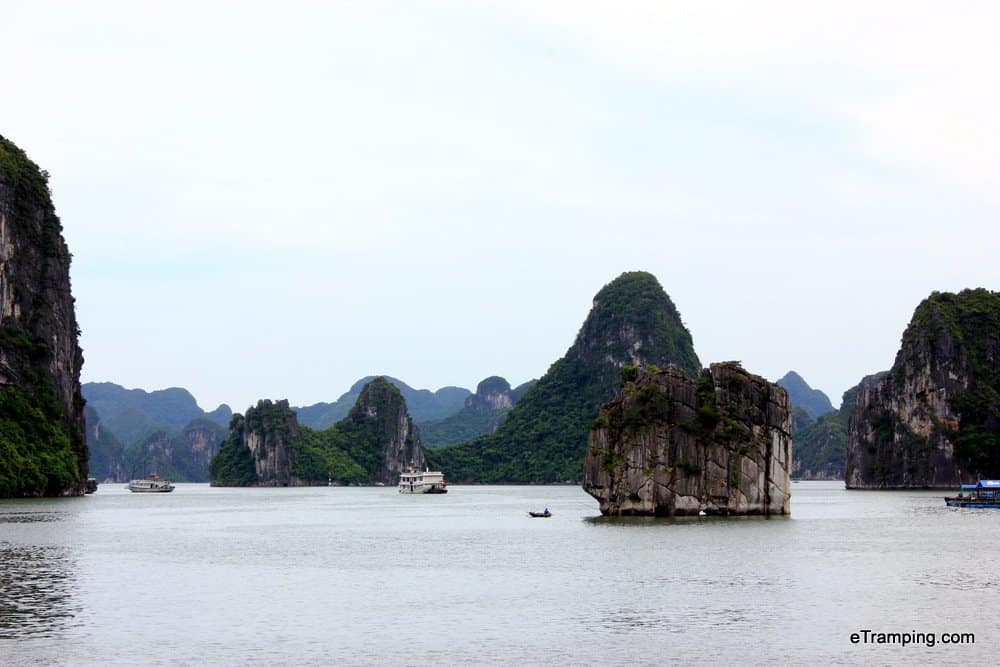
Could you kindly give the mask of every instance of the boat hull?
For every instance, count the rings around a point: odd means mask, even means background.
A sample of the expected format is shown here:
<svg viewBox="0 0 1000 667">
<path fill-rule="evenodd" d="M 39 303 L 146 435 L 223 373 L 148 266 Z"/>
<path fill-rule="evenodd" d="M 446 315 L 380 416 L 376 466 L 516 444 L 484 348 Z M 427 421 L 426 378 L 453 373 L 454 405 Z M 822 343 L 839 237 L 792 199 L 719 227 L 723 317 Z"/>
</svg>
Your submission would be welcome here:
<svg viewBox="0 0 1000 667">
<path fill-rule="evenodd" d="M 448 492 L 447 488 L 428 487 L 425 485 L 409 485 L 405 487 L 401 486 L 399 489 L 399 493 L 412 494 L 444 494 Z"/>
<path fill-rule="evenodd" d="M 1000 500 L 965 499 L 945 498 L 946 504 L 949 507 L 966 508 L 989 508 L 1000 509 Z"/>
</svg>

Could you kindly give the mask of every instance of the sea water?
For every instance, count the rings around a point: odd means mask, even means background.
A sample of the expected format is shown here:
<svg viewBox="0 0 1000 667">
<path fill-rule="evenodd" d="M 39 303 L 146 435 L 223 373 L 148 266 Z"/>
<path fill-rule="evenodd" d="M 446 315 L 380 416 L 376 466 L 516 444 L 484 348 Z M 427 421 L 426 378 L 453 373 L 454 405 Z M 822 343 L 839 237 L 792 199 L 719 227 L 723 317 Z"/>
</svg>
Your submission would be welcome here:
<svg viewBox="0 0 1000 667">
<path fill-rule="evenodd" d="M 596 501 L 572 486 L 452 486 L 448 495 L 399 495 L 393 487 L 233 489 L 182 483 L 170 494 L 131 494 L 121 485 L 102 485 L 96 494 L 82 498 L 0 501 L 0 665 L 502 665 L 881 664 L 946 665 L 993 662 L 1000 640 L 1000 511 L 947 509 L 940 492 L 847 492 L 839 482 L 805 482 L 793 485 L 791 518 L 601 518 Z M 551 518 L 530 518 L 527 513 L 549 507 Z"/>
</svg>

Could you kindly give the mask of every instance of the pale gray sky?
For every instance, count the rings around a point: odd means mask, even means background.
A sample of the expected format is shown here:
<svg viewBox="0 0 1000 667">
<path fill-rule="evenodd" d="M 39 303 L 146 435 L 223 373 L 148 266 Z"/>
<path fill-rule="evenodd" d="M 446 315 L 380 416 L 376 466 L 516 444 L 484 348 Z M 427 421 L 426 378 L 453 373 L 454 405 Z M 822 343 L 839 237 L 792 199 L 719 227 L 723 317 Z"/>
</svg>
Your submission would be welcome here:
<svg viewBox="0 0 1000 667">
<path fill-rule="evenodd" d="M 773 381 L 792 368 L 835 401 L 865 374 L 889 368 L 912 310 L 931 290 L 1000 289 L 1000 169 L 997 3 L 608 2 L 61 2 L 0 0 L 0 130 L 47 171 L 74 261 L 72 275 L 86 360 L 82 379 L 144 388 L 187 387 L 207 410 L 225 401 L 238 411 L 260 398 L 286 398 L 298 405 L 334 400 L 360 376 L 386 372 L 418 388 L 474 385 L 487 375 L 501 374 L 515 384 L 540 375 L 568 349 L 598 290 L 623 271 L 641 269 L 656 274 L 690 328 L 701 362 L 734 359 Z"/>
</svg>

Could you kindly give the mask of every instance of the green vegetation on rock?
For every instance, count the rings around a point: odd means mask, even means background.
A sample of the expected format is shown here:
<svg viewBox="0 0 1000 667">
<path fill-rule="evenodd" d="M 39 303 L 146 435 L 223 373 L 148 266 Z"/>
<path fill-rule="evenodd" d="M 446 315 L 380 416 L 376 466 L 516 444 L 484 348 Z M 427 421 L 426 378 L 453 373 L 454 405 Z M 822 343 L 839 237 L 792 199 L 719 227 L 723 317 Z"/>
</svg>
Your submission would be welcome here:
<svg viewBox="0 0 1000 667">
<path fill-rule="evenodd" d="M 222 444 L 217 454 L 211 461 L 209 469 L 211 479 L 213 483 L 223 486 L 252 486 L 258 483 L 258 479 L 251 452 L 243 443 L 244 419 L 242 415 L 237 414 L 232 417 L 227 438 Z"/>
<path fill-rule="evenodd" d="M 963 469 L 974 470 L 993 477 L 1000 476 L 1000 293 L 980 288 L 964 290 L 956 294 L 935 292 L 919 305 L 903 337 L 903 347 L 922 347 L 922 339 L 927 340 L 933 366 L 947 359 L 943 358 L 954 347 L 969 383 L 965 391 L 953 393 L 949 398 L 950 405 L 960 416 L 958 427 L 951 434 L 954 444 L 956 461 Z M 942 346 L 949 337 L 951 342 Z"/>
<path fill-rule="evenodd" d="M 690 335 L 675 307 L 654 276 L 645 272 L 630 272 L 622 275 L 601 290 L 573 345 L 519 401 L 495 432 L 463 444 L 434 450 L 428 453 L 430 466 L 441 469 L 452 482 L 501 483 L 546 483 L 581 480 L 589 426 L 597 416 L 602 405 L 613 397 L 621 382 L 622 367 L 629 365 L 675 364 L 695 378 L 700 373 L 700 363 L 694 351 Z"/>
<path fill-rule="evenodd" d="M 295 413 L 285 402 L 261 401 L 244 416 L 235 415 L 230 426 L 230 432 L 210 466 L 211 481 L 216 485 L 237 486 L 272 484 L 324 485 L 328 483 L 348 485 L 372 484 L 386 481 L 387 448 L 397 444 L 400 454 L 419 451 L 419 435 L 406 414 L 406 404 L 398 388 L 383 377 L 377 377 L 364 386 L 355 404 L 345 418 L 328 428 L 320 430 L 298 425 Z M 271 471 L 272 477 L 262 479 L 246 441 L 251 434 L 265 451 L 258 454 L 261 458 L 274 457 L 277 448 L 282 447 L 288 462 L 288 471 Z M 404 421 L 411 425 L 406 433 L 397 433 L 400 423 Z"/>
<path fill-rule="evenodd" d="M 0 135 L 0 218 L 5 247 L 0 248 L 0 345 L 0 497 L 78 494 L 83 493 L 87 456 L 83 430 L 83 402 L 79 390 L 79 374 L 83 356 L 77 344 L 78 332 L 69 285 L 70 256 L 62 237 L 62 228 L 51 202 L 47 175 L 16 146 Z"/>
</svg>

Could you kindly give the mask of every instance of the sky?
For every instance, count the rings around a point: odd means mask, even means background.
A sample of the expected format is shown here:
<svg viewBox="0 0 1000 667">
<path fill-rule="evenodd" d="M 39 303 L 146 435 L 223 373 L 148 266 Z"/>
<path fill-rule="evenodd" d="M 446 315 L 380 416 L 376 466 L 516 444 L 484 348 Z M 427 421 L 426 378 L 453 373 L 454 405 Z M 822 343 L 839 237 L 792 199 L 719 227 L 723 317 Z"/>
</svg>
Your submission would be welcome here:
<svg viewBox="0 0 1000 667">
<path fill-rule="evenodd" d="M 702 363 L 732 360 L 773 381 L 792 369 L 834 401 L 864 376 L 890 367 L 913 309 L 933 290 L 1000 289 L 1000 75 L 1000 5 L 992 2 L 485 2 L 273 2 L 233 1 L 65 2 L 0 0 L 0 132 L 45 169 L 73 259 L 71 275 L 85 359 L 82 378 L 149 390 L 185 386 L 207 411 L 224 402 L 240 412 L 261 398 L 287 398 L 295 406 L 335 400 L 363 375 L 390 374 L 415 388 L 468 387 L 497 374 L 516 384 L 541 376 L 570 347 L 600 288 L 625 271 L 644 270 L 655 274 L 681 313 Z"/>
</svg>

